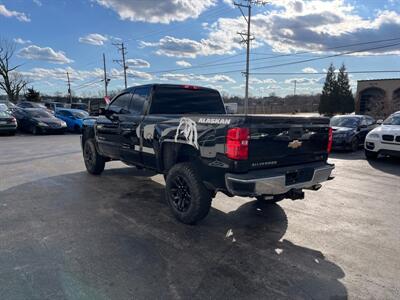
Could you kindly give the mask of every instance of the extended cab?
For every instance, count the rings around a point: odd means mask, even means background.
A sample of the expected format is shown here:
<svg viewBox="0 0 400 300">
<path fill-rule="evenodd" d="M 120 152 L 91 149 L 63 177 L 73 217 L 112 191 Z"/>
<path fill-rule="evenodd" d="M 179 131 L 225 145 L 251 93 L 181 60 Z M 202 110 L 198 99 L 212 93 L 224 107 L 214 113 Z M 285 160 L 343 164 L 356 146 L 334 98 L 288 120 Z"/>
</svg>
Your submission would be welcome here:
<svg viewBox="0 0 400 300">
<path fill-rule="evenodd" d="M 316 117 L 312 118 L 276 116 L 227 115 L 223 101 L 218 91 L 204 87 L 158 84 L 128 88 L 114 98 L 98 117 L 84 120 L 82 143 L 85 165 L 90 174 L 101 174 L 107 161 L 119 160 L 129 165 L 150 169 L 163 174 L 166 180 L 166 198 L 175 217 L 184 223 L 192 224 L 204 218 L 210 209 L 212 199 L 219 190 L 229 196 L 255 197 L 261 201 L 270 201 L 275 202 L 285 198 L 298 199 L 305 197 L 302 189 L 317 190 L 321 187 L 320 183 L 330 179 L 334 165 L 326 163 L 332 143 L 332 131 L 329 125 L 329 119 Z"/>
</svg>

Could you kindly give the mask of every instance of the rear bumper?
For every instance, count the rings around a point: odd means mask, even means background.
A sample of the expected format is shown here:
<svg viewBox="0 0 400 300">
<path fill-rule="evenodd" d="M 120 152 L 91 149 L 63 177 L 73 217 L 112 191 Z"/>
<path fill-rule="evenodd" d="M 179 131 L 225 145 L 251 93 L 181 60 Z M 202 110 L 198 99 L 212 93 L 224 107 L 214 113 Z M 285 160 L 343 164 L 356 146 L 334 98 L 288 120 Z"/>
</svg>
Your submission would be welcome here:
<svg viewBox="0 0 400 300">
<path fill-rule="evenodd" d="M 225 176 L 225 181 L 227 189 L 231 194 L 241 196 L 282 195 L 294 189 L 311 188 L 324 181 L 328 180 L 334 168 L 334 164 L 322 163 L 312 163 L 288 167 L 265 170 L 254 171 L 244 174 L 239 174 L 227 173 Z"/>
</svg>

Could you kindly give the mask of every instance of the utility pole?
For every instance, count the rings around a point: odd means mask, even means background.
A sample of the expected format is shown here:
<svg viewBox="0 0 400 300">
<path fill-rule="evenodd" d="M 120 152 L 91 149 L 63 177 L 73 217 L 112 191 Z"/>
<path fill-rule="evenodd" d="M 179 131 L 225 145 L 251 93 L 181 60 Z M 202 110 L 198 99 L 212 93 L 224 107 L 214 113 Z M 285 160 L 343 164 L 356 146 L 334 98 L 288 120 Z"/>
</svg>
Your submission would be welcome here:
<svg viewBox="0 0 400 300">
<path fill-rule="evenodd" d="M 118 48 L 118 49 L 122 54 L 122 60 L 114 60 L 114 62 L 116 62 L 122 65 L 124 73 L 124 78 L 125 88 L 127 88 L 127 75 L 126 71 L 128 68 L 126 65 L 126 61 L 125 59 L 127 52 L 123 42 L 121 43 L 114 43 L 112 44 Z"/>
<path fill-rule="evenodd" d="M 244 111 L 246 115 L 248 114 L 249 80 L 250 55 L 250 51 L 251 41 L 255 39 L 251 35 L 251 17 L 252 5 L 254 4 L 263 5 L 267 3 L 265 1 L 255 0 L 244 0 L 248 4 L 238 3 L 233 4 L 238 7 L 241 12 L 243 17 L 247 24 L 247 32 L 237 32 L 242 38 L 242 43 L 246 43 L 246 71 L 243 73 L 246 77 L 245 96 Z M 247 10 L 247 17 L 245 13 L 244 14 L 243 8 Z"/>
<path fill-rule="evenodd" d="M 108 95 L 107 86 L 108 88 L 109 79 L 107 77 L 106 62 L 105 58 L 105 54 L 103 52 L 103 62 L 104 76 L 105 92 L 105 97 L 109 96 Z"/>
<path fill-rule="evenodd" d="M 71 87 L 69 73 L 68 71 L 67 73 L 68 88 L 69 100 L 70 100 L 70 104 L 72 104 L 72 98 Z"/>
</svg>

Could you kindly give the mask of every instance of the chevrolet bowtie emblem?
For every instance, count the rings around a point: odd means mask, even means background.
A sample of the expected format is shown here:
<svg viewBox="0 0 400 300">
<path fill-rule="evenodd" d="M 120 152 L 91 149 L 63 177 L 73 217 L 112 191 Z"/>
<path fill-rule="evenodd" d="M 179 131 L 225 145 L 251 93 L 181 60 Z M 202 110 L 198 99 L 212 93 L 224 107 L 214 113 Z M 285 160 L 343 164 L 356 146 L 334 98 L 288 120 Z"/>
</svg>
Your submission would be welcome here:
<svg viewBox="0 0 400 300">
<path fill-rule="evenodd" d="M 288 147 L 294 149 L 296 149 L 302 146 L 302 142 L 298 140 L 294 140 L 288 144 Z"/>
</svg>

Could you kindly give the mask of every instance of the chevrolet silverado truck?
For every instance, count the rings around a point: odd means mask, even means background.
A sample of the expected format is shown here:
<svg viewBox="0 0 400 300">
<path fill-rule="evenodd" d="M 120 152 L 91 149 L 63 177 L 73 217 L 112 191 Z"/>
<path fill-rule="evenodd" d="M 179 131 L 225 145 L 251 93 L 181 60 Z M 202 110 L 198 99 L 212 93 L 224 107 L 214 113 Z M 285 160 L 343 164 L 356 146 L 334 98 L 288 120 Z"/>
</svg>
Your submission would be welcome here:
<svg viewBox="0 0 400 300">
<path fill-rule="evenodd" d="M 180 221 L 187 224 L 193 224 L 201 220 L 208 214 L 212 200 L 218 191 L 230 196 L 256 197 L 259 201 L 276 202 L 286 198 L 295 200 L 304 198 L 303 189 L 318 190 L 323 182 L 330 179 L 334 165 L 326 163 L 332 144 L 332 131 L 329 125 L 329 119 L 317 117 L 298 117 L 251 115 L 228 115 L 221 97 L 218 91 L 203 87 L 183 85 L 152 84 L 129 88 L 114 97 L 108 106 L 100 112 L 100 116 L 86 119 L 83 126 L 82 143 L 84 161 L 88 172 L 97 176 L 103 172 L 106 162 L 117 160 L 136 167 L 150 169 L 164 175 L 166 183 L 166 198 L 173 215 Z"/>
</svg>

